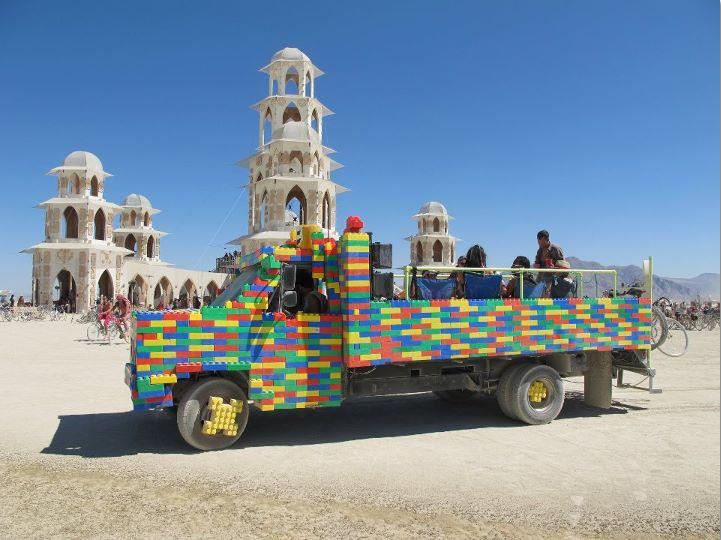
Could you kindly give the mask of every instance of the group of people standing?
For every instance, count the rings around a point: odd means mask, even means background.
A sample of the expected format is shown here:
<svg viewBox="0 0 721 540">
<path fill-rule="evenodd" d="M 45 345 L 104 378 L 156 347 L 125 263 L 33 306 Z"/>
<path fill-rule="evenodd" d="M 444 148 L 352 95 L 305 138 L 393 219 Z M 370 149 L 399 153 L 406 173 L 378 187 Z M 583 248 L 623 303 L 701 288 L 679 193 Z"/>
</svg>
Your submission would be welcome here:
<svg viewBox="0 0 721 540">
<path fill-rule="evenodd" d="M 575 293 L 575 283 L 568 272 L 539 272 L 535 274 L 531 272 L 516 273 L 505 283 L 501 284 L 500 297 L 505 298 L 520 298 L 520 281 L 522 275 L 524 295 L 525 297 L 541 283 L 545 284 L 542 296 L 554 298 L 563 298 L 571 296 Z M 566 270 L 570 269 L 570 264 L 564 258 L 563 252 L 561 247 L 551 242 L 549 232 L 544 229 L 537 233 L 538 248 L 533 265 L 537 269 L 553 269 Z M 459 257 L 456 267 L 477 268 L 487 268 L 486 262 L 487 256 L 485 250 L 480 245 L 475 245 L 470 248 L 465 256 Z M 465 298 L 464 281 L 464 272 L 453 272 L 450 276 L 456 280 L 455 298 Z M 524 269 L 531 269 L 530 261 L 527 256 L 519 255 L 513 261 L 511 268 Z"/>
</svg>

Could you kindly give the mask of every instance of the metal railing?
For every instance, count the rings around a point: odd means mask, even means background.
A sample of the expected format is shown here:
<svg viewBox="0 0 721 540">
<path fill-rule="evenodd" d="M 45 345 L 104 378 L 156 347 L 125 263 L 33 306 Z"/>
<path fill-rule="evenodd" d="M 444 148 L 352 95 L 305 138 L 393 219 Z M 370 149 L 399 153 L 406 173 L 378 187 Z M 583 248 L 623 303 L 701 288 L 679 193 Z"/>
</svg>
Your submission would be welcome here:
<svg viewBox="0 0 721 540">
<path fill-rule="evenodd" d="M 524 274 L 536 274 L 540 273 L 557 274 L 564 274 L 575 275 L 582 278 L 583 274 L 610 274 L 613 278 L 613 295 L 617 296 L 617 271 L 612 269 L 563 269 L 555 268 L 551 269 L 525 268 L 503 268 L 499 267 L 481 268 L 457 267 L 429 266 L 404 266 L 402 275 L 393 275 L 403 279 L 403 287 L 406 298 L 409 298 L 411 277 L 413 267 L 417 272 L 430 271 L 438 274 L 465 273 L 476 273 L 499 274 L 503 276 L 515 276 L 519 277 L 519 297 L 524 299 Z M 584 279 L 580 279 L 576 282 L 579 284 L 577 294 L 580 298 L 584 296 Z"/>
</svg>

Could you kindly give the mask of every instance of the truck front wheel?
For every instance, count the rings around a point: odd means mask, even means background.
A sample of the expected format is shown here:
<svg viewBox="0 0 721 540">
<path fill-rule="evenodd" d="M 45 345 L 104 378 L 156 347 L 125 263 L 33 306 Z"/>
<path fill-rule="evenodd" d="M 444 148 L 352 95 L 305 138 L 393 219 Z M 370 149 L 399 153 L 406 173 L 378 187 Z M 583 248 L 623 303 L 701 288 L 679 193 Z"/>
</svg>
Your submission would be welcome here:
<svg viewBox="0 0 721 540">
<path fill-rule="evenodd" d="M 247 397 L 243 389 L 234 382 L 227 379 L 216 377 L 210 377 L 201 380 L 184 393 L 178 407 L 177 416 L 177 423 L 181 435 L 186 442 L 195 448 L 203 451 L 224 449 L 233 445 L 241 436 L 247 424 L 249 413 Z"/>
</svg>

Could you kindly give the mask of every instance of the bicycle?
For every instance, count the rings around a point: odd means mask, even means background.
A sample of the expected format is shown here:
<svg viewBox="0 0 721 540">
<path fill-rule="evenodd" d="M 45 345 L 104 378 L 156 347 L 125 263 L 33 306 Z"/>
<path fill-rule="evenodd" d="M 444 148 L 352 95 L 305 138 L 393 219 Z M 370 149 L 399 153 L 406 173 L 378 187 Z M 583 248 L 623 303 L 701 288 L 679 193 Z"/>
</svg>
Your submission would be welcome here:
<svg viewBox="0 0 721 540">
<path fill-rule="evenodd" d="M 125 341 L 127 340 L 127 333 L 121 324 L 124 320 L 113 317 L 109 319 L 106 330 L 105 324 L 99 319 L 89 325 L 86 331 L 88 341 L 96 341 L 105 340 L 111 342 L 119 338 Z"/>
<path fill-rule="evenodd" d="M 671 357 L 679 357 L 685 354 L 687 350 L 689 342 L 688 335 L 683 325 L 677 320 L 673 318 L 669 318 L 667 321 L 668 330 L 666 338 L 664 342 L 658 346 L 658 350 L 664 354 Z"/>
<path fill-rule="evenodd" d="M 81 323 L 79 324 L 91 323 L 97 320 L 97 307 L 94 307 L 86 312 L 79 315 L 78 317 L 74 318 L 74 322 Z"/>
<path fill-rule="evenodd" d="M 67 313 L 63 308 L 54 307 L 51 309 L 49 309 L 48 314 L 51 321 L 58 321 L 66 319 Z"/>
</svg>

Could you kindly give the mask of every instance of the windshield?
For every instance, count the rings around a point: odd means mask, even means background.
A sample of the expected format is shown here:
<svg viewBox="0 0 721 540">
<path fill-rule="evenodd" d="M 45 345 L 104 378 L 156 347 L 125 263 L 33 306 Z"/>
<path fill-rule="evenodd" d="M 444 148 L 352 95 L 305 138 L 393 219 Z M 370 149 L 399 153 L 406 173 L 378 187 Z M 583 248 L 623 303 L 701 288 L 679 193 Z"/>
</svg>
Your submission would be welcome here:
<svg viewBox="0 0 721 540">
<path fill-rule="evenodd" d="M 211 304 L 213 306 L 223 306 L 227 300 L 235 300 L 240 293 L 244 285 L 253 282 L 258 274 L 259 265 L 255 265 L 247 268 L 242 271 Z"/>
</svg>

